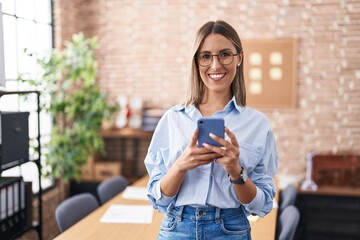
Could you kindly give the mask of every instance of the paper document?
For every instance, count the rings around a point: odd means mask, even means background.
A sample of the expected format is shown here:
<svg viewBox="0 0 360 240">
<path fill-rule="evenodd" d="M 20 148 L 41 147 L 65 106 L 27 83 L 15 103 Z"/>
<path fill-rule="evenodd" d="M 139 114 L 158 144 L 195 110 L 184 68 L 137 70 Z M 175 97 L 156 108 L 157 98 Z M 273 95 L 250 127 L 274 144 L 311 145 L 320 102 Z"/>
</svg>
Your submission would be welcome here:
<svg viewBox="0 0 360 240">
<path fill-rule="evenodd" d="M 259 220 L 261 218 L 257 215 L 250 215 L 247 217 L 250 222 L 255 222 Z"/>
<path fill-rule="evenodd" d="M 122 195 L 123 198 L 128 199 L 146 200 L 148 200 L 147 195 L 147 189 L 144 187 L 138 187 L 128 186 L 124 191 Z"/>
<path fill-rule="evenodd" d="M 149 205 L 130 205 L 118 204 L 114 204 L 109 207 L 100 220 L 100 222 L 105 223 L 124 223 L 145 224 L 149 224 L 152 222 L 153 214 L 153 207 Z"/>
<path fill-rule="evenodd" d="M 276 200 L 273 200 L 273 208 L 278 208 L 278 204 Z"/>
</svg>

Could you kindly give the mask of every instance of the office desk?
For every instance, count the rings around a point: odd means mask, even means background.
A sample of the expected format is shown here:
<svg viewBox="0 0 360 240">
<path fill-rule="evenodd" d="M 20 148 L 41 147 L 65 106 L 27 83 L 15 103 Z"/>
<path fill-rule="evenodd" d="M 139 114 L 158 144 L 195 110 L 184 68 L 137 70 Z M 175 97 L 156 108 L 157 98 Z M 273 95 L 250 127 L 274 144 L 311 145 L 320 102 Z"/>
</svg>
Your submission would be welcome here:
<svg viewBox="0 0 360 240">
<path fill-rule="evenodd" d="M 149 240 L 156 239 L 158 234 L 163 216 L 163 214 L 156 211 L 154 211 L 153 220 L 151 224 L 121 224 L 101 223 L 99 220 L 111 204 L 148 204 L 148 201 L 126 199 L 122 198 L 122 194 L 120 193 L 70 228 L 55 238 L 55 240 L 93 240 L 97 240 L 101 239 L 106 240 L 116 239 L 127 240 Z M 275 235 L 277 212 L 277 208 L 274 208 L 272 212 L 268 214 L 265 218 L 259 219 L 256 221 L 251 221 L 252 235 L 252 240 L 273 240 Z M 146 186 L 148 180 L 148 176 L 146 176 L 135 182 L 132 186 Z"/>
</svg>

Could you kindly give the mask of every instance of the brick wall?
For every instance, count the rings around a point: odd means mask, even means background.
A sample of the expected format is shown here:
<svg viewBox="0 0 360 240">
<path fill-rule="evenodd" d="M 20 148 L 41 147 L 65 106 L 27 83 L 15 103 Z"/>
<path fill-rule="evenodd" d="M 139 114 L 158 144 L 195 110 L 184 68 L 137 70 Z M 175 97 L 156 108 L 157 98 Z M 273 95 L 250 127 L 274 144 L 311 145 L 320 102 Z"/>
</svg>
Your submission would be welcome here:
<svg viewBox="0 0 360 240">
<path fill-rule="evenodd" d="M 316 0 L 311 1 L 295 0 L 269 0 L 247 1 L 225 0 L 174 1 L 156 0 L 147 1 L 121 0 L 78 0 L 68 1 L 54 0 L 54 34 L 56 47 L 60 47 L 74 33 L 81 31 L 90 36 L 99 35 L 100 47 L 97 53 L 99 64 L 99 83 L 114 102 L 119 95 L 141 96 L 147 103 L 163 107 L 168 107 L 183 100 L 189 75 L 190 55 L 196 30 L 205 22 L 211 20 L 222 19 L 232 24 L 243 39 L 260 38 L 296 38 L 298 42 L 298 89 L 297 96 L 298 106 L 293 109 L 260 109 L 270 118 L 276 137 L 280 160 L 279 173 L 287 174 L 304 175 L 306 153 L 311 151 L 328 152 L 352 152 L 360 155 L 360 47 L 360 1 Z M 49 197 L 44 201 L 44 206 L 58 204 Z M 57 231 L 57 229 L 45 229 L 45 231 Z"/>
<path fill-rule="evenodd" d="M 305 166 L 305 154 L 310 151 L 330 151 L 334 153 L 346 151 L 360 153 L 360 146 L 355 144 L 360 138 L 360 85 L 359 51 L 360 35 L 360 1 L 273 1 L 269 0 L 257 1 L 162 1 L 78 0 L 76 1 L 55 1 L 55 12 L 60 12 L 54 19 L 56 45 L 59 46 L 75 32 L 82 31 L 91 36 L 98 35 L 100 40 L 100 47 L 97 54 L 99 63 L 99 82 L 104 91 L 108 92 L 113 101 L 118 95 L 141 96 L 146 102 L 160 106 L 168 107 L 182 100 L 186 89 L 191 50 L 195 32 L 200 25 L 209 20 L 223 19 L 229 22 L 236 28 L 243 39 L 292 37 L 298 39 L 298 107 L 294 109 L 260 109 L 270 118 L 276 135 L 280 159 L 280 173 L 303 174 Z"/>
<path fill-rule="evenodd" d="M 360 1 L 305 1 L 301 0 L 283 1 L 270 0 L 256 1 L 215 0 L 191 1 L 168 1 L 154 0 L 150 1 L 110 0 L 106 1 L 92 0 L 78 0 L 68 4 L 67 12 L 80 14 L 71 25 L 62 24 L 63 19 L 55 19 L 55 30 L 59 24 L 64 30 L 63 34 L 56 34 L 54 38 L 63 40 L 69 37 L 71 30 L 81 30 L 90 35 L 99 35 L 100 44 L 98 52 L 99 68 L 99 82 L 103 90 L 107 92 L 114 101 L 118 95 L 141 96 L 146 102 L 160 106 L 168 107 L 183 100 L 189 75 L 190 55 L 195 33 L 199 26 L 209 20 L 223 19 L 231 23 L 237 30 L 242 39 L 260 38 L 296 38 L 298 42 L 298 106 L 294 109 L 260 109 L 270 118 L 276 135 L 280 160 L 280 173 L 303 174 L 305 169 L 305 157 L 307 152 L 312 151 L 330 152 L 334 153 L 348 151 L 360 154 L 360 145 L 355 143 L 360 141 L 360 60 L 358 56 L 360 52 Z"/>
</svg>

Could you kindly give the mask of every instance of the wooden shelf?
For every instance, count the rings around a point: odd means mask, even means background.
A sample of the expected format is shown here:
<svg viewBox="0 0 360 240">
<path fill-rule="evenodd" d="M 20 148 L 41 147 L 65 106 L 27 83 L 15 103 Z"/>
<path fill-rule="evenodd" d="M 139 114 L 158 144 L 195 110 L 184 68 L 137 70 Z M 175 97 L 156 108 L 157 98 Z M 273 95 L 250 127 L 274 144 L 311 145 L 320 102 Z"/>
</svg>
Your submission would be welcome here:
<svg viewBox="0 0 360 240">
<path fill-rule="evenodd" d="M 151 139 L 153 132 L 144 131 L 140 130 L 137 130 L 129 128 L 125 128 L 121 129 L 117 129 L 103 130 L 101 131 L 101 135 L 105 138 L 134 138 L 147 139 Z"/>
<path fill-rule="evenodd" d="M 319 187 L 318 190 L 314 191 L 309 190 L 303 191 L 305 190 L 300 190 L 298 191 L 302 194 L 317 195 L 322 195 L 341 196 L 360 196 L 360 188 L 345 187 L 341 187 L 335 186 L 337 187 L 331 186 L 321 186 L 323 187 Z"/>
</svg>

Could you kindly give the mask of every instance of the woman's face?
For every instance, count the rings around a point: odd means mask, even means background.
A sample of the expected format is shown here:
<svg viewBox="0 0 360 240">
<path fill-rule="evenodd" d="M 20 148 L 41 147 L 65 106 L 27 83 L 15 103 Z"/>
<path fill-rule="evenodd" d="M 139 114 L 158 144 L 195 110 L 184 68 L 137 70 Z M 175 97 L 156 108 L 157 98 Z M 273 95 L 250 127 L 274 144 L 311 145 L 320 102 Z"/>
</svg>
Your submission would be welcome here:
<svg viewBox="0 0 360 240">
<path fill-rule="evenodd" d="M 231 58 L 230 54 L 237 54 L 236 49 L 234 45 L 227 38 L 220 34 L 211 34 L 205 38 L 203 43 L 199 50 L 198 58 L 199 56 L 204 60 L 211 62 L 209 66 L 202 66 L 199 64 L 199 70 L 201 78 L 204 83 L 209 91 L 220 92 L 226 92 L 230 91 L 230 87 L 233 80 L 236 74 L 237 67 L 241 62 L 241 55 L 234 55 L 231 63 L 227 64 L 230 61 L 225 58 Z M 220 54 L 220 57 L 224 59 L 220 61 L 226 64 L 223 64 L 220 62 L 218 56 L 213 56 L 211 61 L 211 55 L 216 55 Z M 202 60 L 198 59 L 198 64 L 199 62 Z"/>
</svg>

